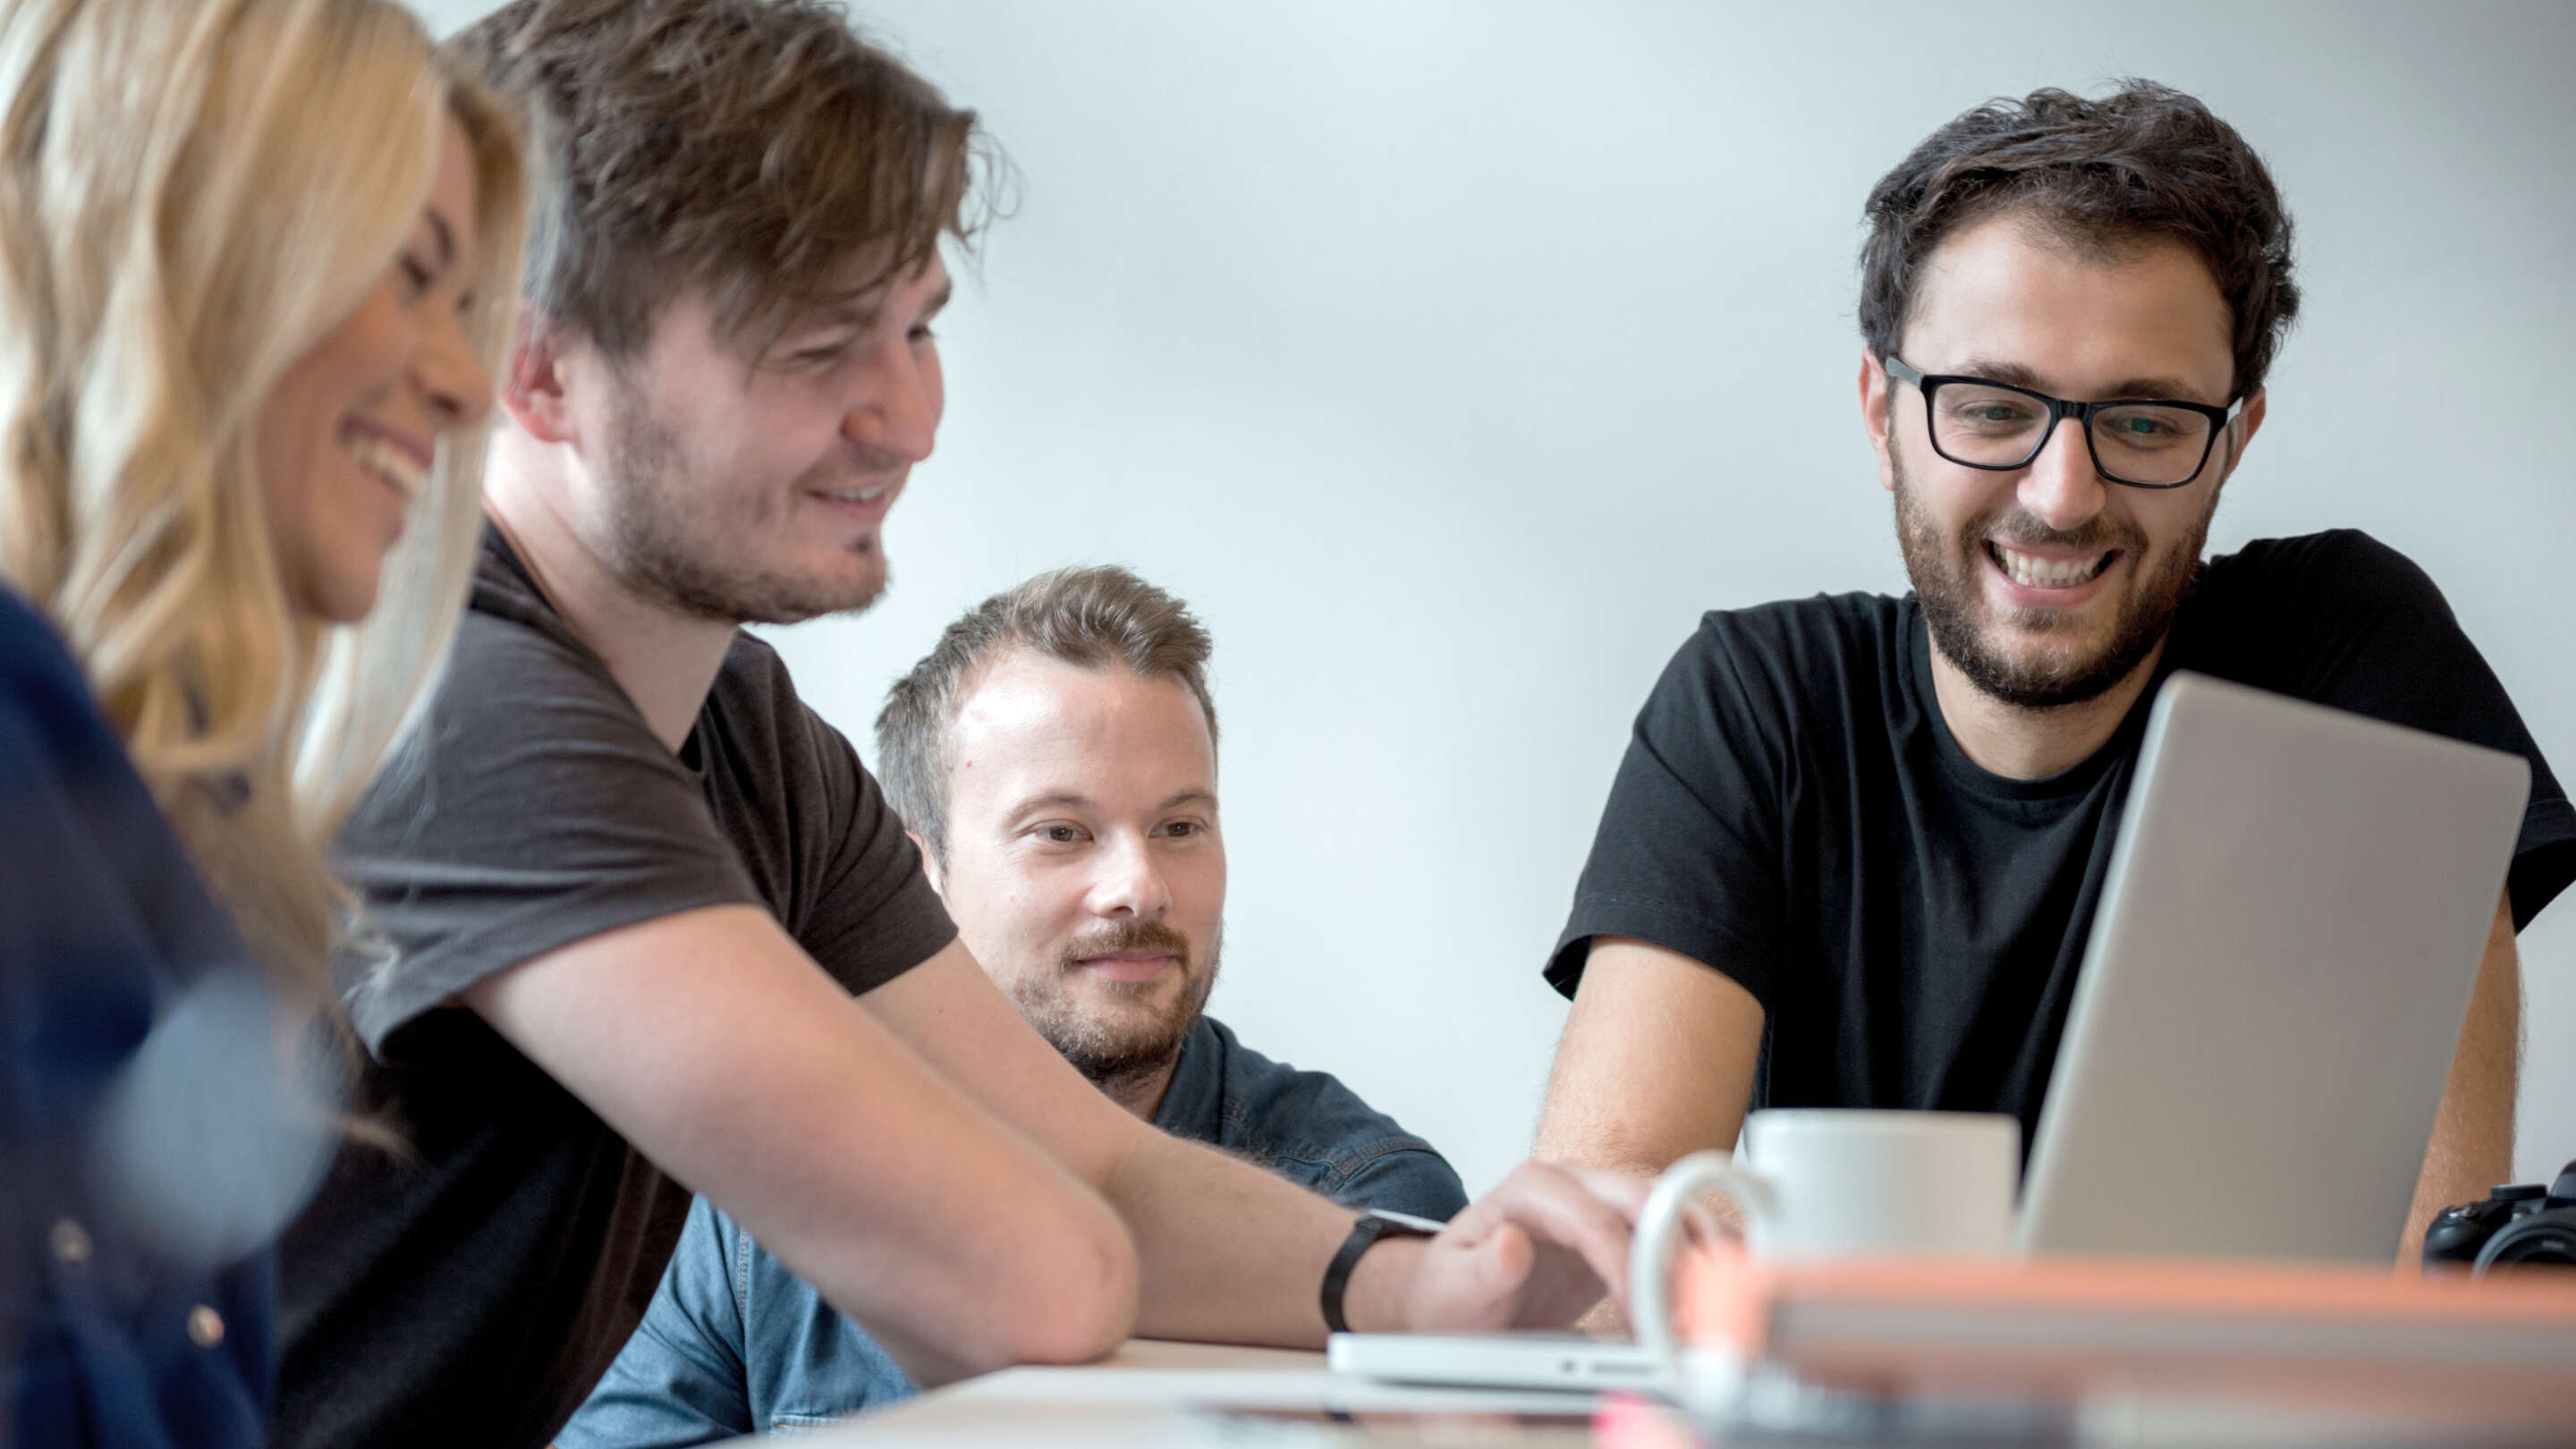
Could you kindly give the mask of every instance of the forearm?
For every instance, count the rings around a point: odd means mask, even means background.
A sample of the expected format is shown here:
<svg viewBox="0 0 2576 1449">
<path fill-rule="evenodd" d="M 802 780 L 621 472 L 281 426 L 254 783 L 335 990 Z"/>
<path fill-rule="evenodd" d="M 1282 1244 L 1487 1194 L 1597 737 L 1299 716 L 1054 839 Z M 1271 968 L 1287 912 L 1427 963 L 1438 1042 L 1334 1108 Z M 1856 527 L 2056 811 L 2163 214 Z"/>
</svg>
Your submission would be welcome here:
<svg viewBox="0 0 2576 1449">
<path fill-rule="evenodd" d="M 607 932 L 488 978 L 465 994 L 470 1006 L 668 1173 L 697 1187 L 835 1305 L 861 1322 L 919 1380 L 930 1384 L 1023 1361 L 1075 1361 L 1108 1351 L 1130 1331 L 1136 1270 L 1133 1247 L 1110 1206 L 1060 1162 L 956 1089 L 819 971 L 763 911 L 726 905 Z"/>
<path fill-rule="evenodd" d="M 1649 1182 L 1673 1161 L 1714 1142 L 1687 1142 L 1639 1132 L 1638 1125 L 1593 1110 L 1570 1089 L 1552 1082 L 1534 1142 L 1533 1156 L 1543 1161 L 1615 1172 Z"/>
<path fill-rule="evenodd" d="M 1300 1346 L 1317 1345 L 1325 1331 L 1318 1297 L 1323 1274 L 1354 1226 L 1356 1213 L 1201 1148 L 1166 1140 L 1168 1145 L 1135 1155 L 1105 1189 L 1135 1229 L 1144 1288 L 1139 1330 L 1149 1334 Z M 1529 1161 L 1457 1215 L 1436 1239 L 1379 1238 L 1357 1262 L 1343 1298 L 1344 1322 L 1359 1331 L 1504 1329 L 1566 1326 L 1624 1282 L 1633 1225 L 1647 1195 L 1638 1183 Z"/>
<path fill-rule="evenodd" d="M 1722 1129 L 1696 1114 L 1645 1119 L 1642 1114 L 1618 1110 L 1618 1093 L 1592 1077 L 1590 1055 L 1570 1031 L 1552 1076 L 1535 1143 L 1534 1156 L 1543 1161 L 1616 1173 L 1648 1185 L 1672 1162 L 1694 1151 L 1721 1146 Z M 1619 1301 L 1606 1298 L 1575 1325 L 1581 1331 L 1603 1337 L 1625 1337 L 1632 1329 Z"/>
<path fill-rule="evenodd" d="M 870 993 L 865 1004 L 948 1077 L 1097 1190 L 1132 1235 L 1139 1307 L 1135 1331 L 1155 1336 L 1294 1346 L 1320 1345 L 1325 1330 L 1319 1300 L 1322 1275 L 1354 1225 L 1356 1213 L 1220 1152 L 1158 1133 L 1091 1088 L 1023 1022 L 962 950 Z M 1629 1229 L 1644 1194 L 1632 1183 L 1526 1163 L 1452 1221 L 1433 1252 L 1417 1240 L 1383 1241 L 1360 1260 L 1345 1295 L 1345 1318 L 1355 1328 L 1556 1326 L 1570 1322 L 1623 1277 Z"/>
<path fill-rule="evenodd" d="M 1673 1162 L 1695 1151 L 1732 1148 L 1750 1097 L 1764 1016 L 1758 1003 L 1730 978 L 1700 963 L 1642 942 L 1603 937 L 1594 941 L 1552 1070 L 1535 1146 L 1538 1159 L 1650 1179 Z"/>
<path fill-rule="evenodd" d="M 1643 942 L 1596 938 L 1552 1070 L 1534 1151 L 1541 1161 L 1595 1169 L 1648 1183 L 1673 1162 L 1696 1151 L 1732 1148 L 1750 1097 L 1762 1023 L 1762 1008 L 1736 982 L 1705 965 Z M 1624 1334 L 1629 1327 L 1618 1302 L 1608 1299 L 1581 1320 L 1579 1327 L 1598 1334 Z"/>
<path fill-rule="evenodd" d="M 1022 1020 L 962 949 L 955 949 L 864 998 L 864 1005 L 974 1098 L 1052 1154 L 1107 1201 L 1135 1242 L 1140 1311 L 1134 1331 L 1145 1336 L 1304 1347 L 1320 1346 L 1325 1332 L 1317 1300 L 1322 1273 L 1354 1222 L 1355 1213 L 1239 1159 L 1159 1131 L 1122 1110 L 1086 1082 Z M 1390 1254 L 1384 1246 L 1370 1250 L 1370 1260 Z"/>
<path fill-rule="evenodd" d="M 2401 1265 L 2416 1262 L 2425 1228 L 2443 1206 L 2482 1199 L 2491 1187 L 2511 1179 L 2521 1031 L 2521 992 L 2518 960 L 2509 907 L 2500 906 L 2486 947 L 2457 1050 L 2446 1083 L 2399 1250 Z"/>
<path fill-rule="evenodd" d="M 1326 1335 L 1318 1297 L 1324 1271 L 1351 1229 L 1357 1213 L 1210 1147 L 1150 1132 L 1099 1187 L 1129 1225 L 1138 1246 L 1141 1292 L 1137 1332 L 1145 1337 L 1318 1348 Z M 1368 1251 L 1346 1294 L 1345 1311 L 1355 1327 L 1391 1328 L 1397 1320 L 1398 1268 L 1416 1245 L 1384 1239 Z"/>
</svg>

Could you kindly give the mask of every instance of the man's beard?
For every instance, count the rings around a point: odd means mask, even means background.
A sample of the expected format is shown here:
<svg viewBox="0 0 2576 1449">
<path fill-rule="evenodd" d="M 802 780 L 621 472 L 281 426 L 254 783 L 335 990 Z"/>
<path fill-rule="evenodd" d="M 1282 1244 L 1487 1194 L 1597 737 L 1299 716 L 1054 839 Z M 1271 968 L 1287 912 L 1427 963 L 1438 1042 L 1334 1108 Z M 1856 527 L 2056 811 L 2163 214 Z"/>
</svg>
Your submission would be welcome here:
<svg viewBox="0 0 2576 1449">
<path fill-rule="evenodd" d="M 1969 520 L 1953 538 L 1943 538 L 1914 495 L 1898 452 L 1891 448 L 1890 461 L 1895 480 L 1896 528 L 1908 573 L 1921 604 L 1934 645 L 1978 690 L 2010 706 L 2047 710 L 2095 699 L 2130 676 L 2161 644 L 2192 587 L 2217 498 L 2164 559 L 2150 559 L 2142 531 L 2098 514 L 2086 529 L 2054 530 L 2012 504 Z M 1977 573 L 1989 566 L 1984 542 L 1992 537 L 2013 543 L 2101 552 L 2118 547 L 2132 565 L 2131 589 L 2119 600 L 2109 642 L 2089 657 L 2017 659 L 1982 629 L 1985 600 Z M 2044 609 L 2010 609 L 1993 627 L 2045 633 L 2069 633 L 2082 626 L 2072 615 Z"/>
<path fill-rule="evenodd" d="M 607 475 L 614 493 L 608 515 L 607 561 L 623 583 L 642 595 L 687 614 L 728 623 L 790 624 L 830 613 L 863 611 L 883 593 L 888 575 L 882 564 L 866 579 L 803 578 L 750 563 L 730 563 L 713 553 L 731 540 L 761 536 L 772 524 L 767 509 L 755 502 L 746 508 L 695 479 L 677 433 L 657 420 L 643 395 L 620 377 L 607 447 Z M 802 493 L 802 478 L 769 507 L 783 507 Z M 882 547 L 873 534 L 860 547 L 870 552 Z"/>
<path fill-rule="evenodd" d="M 1150 1076 L 1174 1061 L 1204 1008 L 1217 976 L 1222 944 L 1222 926 L 1212 935 L 1204 968 L 1194 972 L 1188 940 L 1164 924 L 1130 922 L 1068 944 L 1049 973 L 1012 983 L 1010 993 L 1018 1010 L 1062 1056 L 1094 1084 L 1106 1089 Z M 1183 974 L 1182 990 L 1172 1004 L 1141 1022 L 1104 1019 L 1096 1004 L 1087 1010 L 1068 989 L 1079 960 L 1130 950 L 1165 950 L 1174 954 L 1172 970 Z M 1142 1004 L 1165 985 L 1160 979 L 1149 982 L 1096 981 L 1091 985 L 1114 1002 Z"/>
</svg>

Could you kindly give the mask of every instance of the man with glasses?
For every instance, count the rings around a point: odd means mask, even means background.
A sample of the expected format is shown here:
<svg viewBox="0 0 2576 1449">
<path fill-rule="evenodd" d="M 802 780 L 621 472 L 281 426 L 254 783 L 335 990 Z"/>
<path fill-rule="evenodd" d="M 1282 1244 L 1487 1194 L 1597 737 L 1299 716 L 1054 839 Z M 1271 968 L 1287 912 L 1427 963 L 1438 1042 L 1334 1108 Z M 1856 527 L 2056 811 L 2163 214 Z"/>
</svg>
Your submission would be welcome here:
<svg viewBox="0 0 2576 1449">
<path fill-rule="evenodd" d="M 2204 563 L 2201 552 L 2221 491 L 2265 421 L 2264 374 L 2296 309 L 2288 219 L 2265 168 L 2239 135 L 2190 96 L 2137 81 L 2098 101 L 2049 90 L 1971 111 L 1938 130 L 1875 187 L 1866 208 L 1859 401 L 1915 592 L 1814 598 L 1706 615 L 1643 708 L 1546 977 L 1572 999 L 1540 1133 L 1542 1158 L 1649 1174 L 1690 1151 L 1732 1144 L 1748 1106 L 1811 1106 L 2008 1111 L 2035 1128 L 2157 681 L 2181 667 L 2523 754 L 2533 767 L 2530 803 L 2422 1172 L 2407 1241 L 2437 1207 L 2509 1178 L 2519 1012 L 2514 935 L 2576 875 L 2576 816 L 2502 689 L 2423 572 L 2386 546 L 2352 530 L 2266 541 Z"/>
</svg>

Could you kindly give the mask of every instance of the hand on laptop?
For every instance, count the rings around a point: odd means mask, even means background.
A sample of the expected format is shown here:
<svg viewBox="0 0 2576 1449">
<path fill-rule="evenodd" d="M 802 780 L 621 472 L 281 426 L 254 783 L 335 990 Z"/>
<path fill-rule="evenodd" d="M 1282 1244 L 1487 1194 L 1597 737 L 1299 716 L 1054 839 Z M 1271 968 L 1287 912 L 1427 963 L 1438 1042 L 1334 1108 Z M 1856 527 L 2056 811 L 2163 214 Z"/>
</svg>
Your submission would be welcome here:
<svg viewBox="0 0 2576 1449">
<path fill-rule="evenodd" d="M 1413 1332 L 1569 1326 L 1607 1294 L 1624 1306 L 1630 1234 L 1647 1195 L 1648 1184 L 1618 1173 L 1528 1161 L 1456 1216 L 1417 1256 L 1418 1265 L 1400 1300 L 1400 1325 Z"/>
</svg>

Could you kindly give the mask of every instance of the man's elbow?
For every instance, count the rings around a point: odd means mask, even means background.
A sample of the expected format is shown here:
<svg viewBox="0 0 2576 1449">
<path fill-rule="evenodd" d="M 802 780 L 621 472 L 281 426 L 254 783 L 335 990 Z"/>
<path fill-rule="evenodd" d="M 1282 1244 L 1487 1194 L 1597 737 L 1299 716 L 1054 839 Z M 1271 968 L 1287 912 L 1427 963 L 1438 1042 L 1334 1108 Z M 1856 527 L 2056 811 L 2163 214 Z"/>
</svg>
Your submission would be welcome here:
<svg viewBox="0 0 2576 1449">
<path fill-rule="evenodd" d="M 966 1377 L 1019 1365 L 1078 1364 L 1102 1358 L 1131 1334 L 1140 1304 L 1140 1270 L 1135 1246 L 1122 1221 L 1102 1203 L 1093 1211 L 1056 1219 L 1045 1238 L 1024 1240 L 1019 1252 L 995 1257 L 1012 1259 L 1009 1276 L 990 1293 L 951 1352 L 953 1377 Z"/>
<path fill-rule="evenodd" d="M 1136 1248 L 1121 1219 L 1104 1209 L 1098 1221 L 1066 1235 L 1069 1241 L 1058 1248 L 1031 1281 L 1026 1297 L 1008 1330 L 1008 1361 L 1021 1364 L 1070 1364 L 1094 1361 L 1112 1352 L 1131 1335 L 1139 1310 L 1142 1277 Z"/>
</svg>

